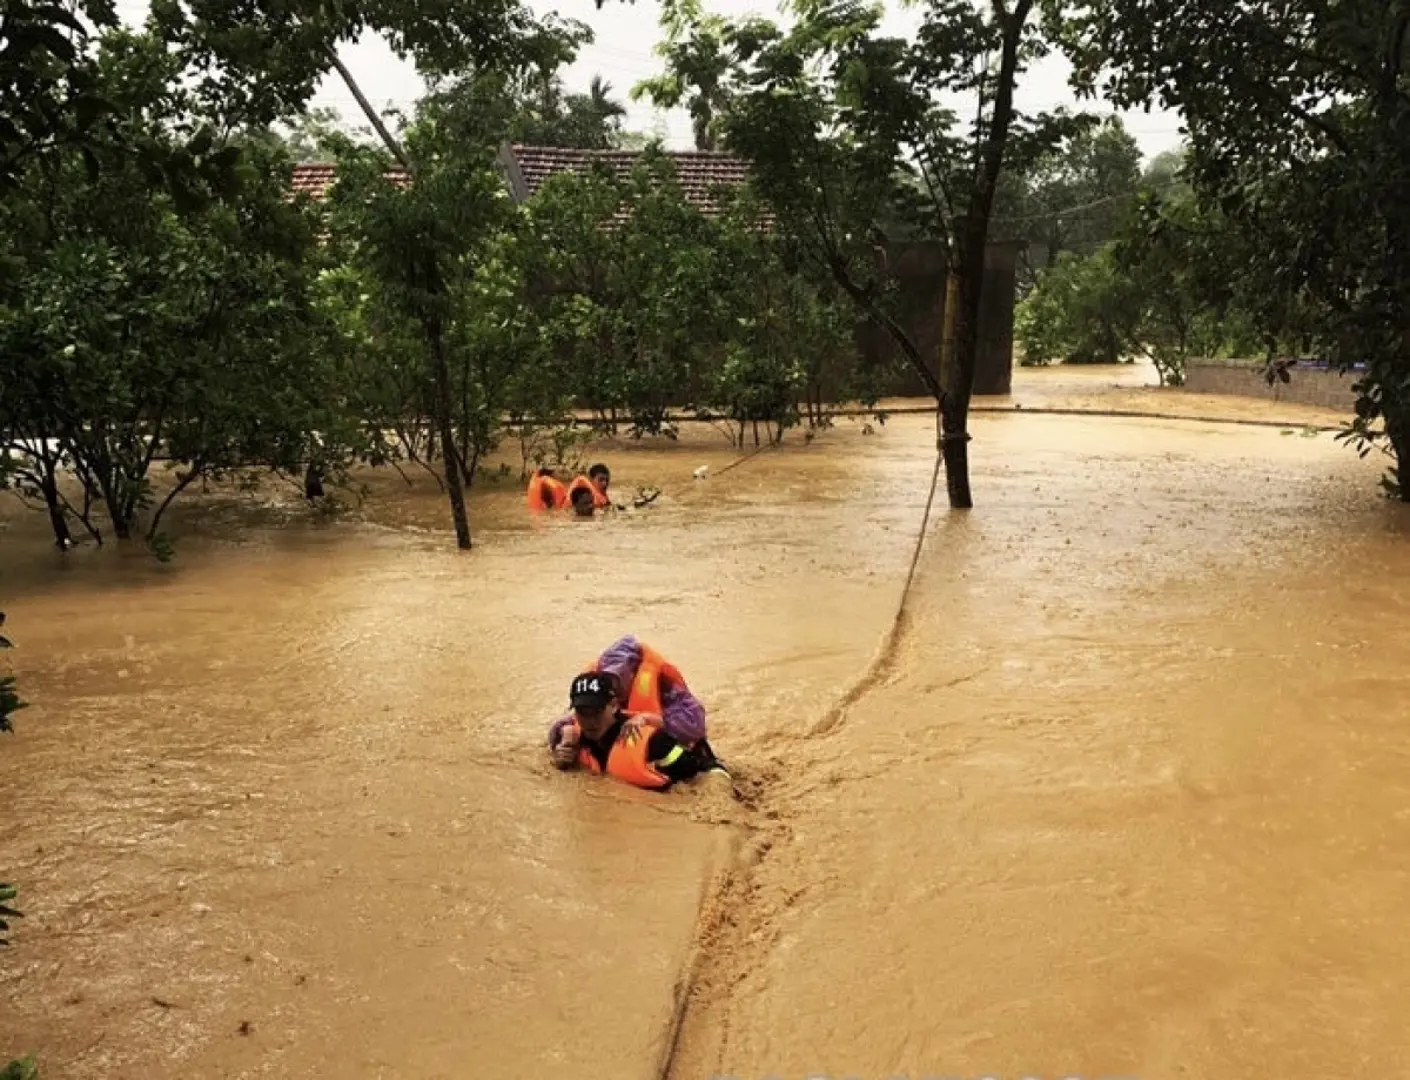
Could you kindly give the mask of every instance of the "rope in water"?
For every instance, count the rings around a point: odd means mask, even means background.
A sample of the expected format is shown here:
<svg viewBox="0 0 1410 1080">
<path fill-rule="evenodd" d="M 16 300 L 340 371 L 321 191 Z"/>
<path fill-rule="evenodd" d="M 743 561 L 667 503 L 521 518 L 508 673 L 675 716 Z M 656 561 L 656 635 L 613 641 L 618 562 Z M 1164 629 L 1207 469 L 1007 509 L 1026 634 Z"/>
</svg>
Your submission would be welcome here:
<svg viewBox="0 0 1410 1080">
<path fill-rule="evenodd" d="M 937 438 L 937 451 L 925 507 L 895 616 L 876 656 L 856 682 L 809 734 L 821 734 L 836 726 L 848 708 L 868 691 L 889 667 L 905 623 L 909 599 L 927 533 L 943 461 L 943 443 Z M 705 953 L 701 939 L 703 935 L 698 925 L 692 952 L 675 987 L 672 1014 L 665 1036 L 660 1063 L 657 1070 L 657 1080 L 671 1080 L 691 996 Z M 730 467 L 741 464 L 764 448 L 762 447 L 732 463 Z M 731 863 L 738 863 L 738 852 L 732 852 Z M 721 887 L 715 886 L 708 891 L 718 893 Z M 702 904 L 702 921 L 706 906 Z"/>
<path fill-rule="evenodd" d="M 721 468 L 716 477 L 720 476 L 743 464 L 764 451 L 775 448 L 772 444 L 762 444 Z"/>
<path fill-rule="evenodd" d="M 1201 416 L 1169 412 L 1116 409 L 1093 409 L 1069 407 L 973 406 L 969 409 L 972 414 L 997 415 L 1042 415 L 1137 419 L 1272 428 L 1290 431 L 1337 433 L 1345 430 L 1344 426 L 1315 423 L 1249 418 Z M 746 463 L 764 451 L 779 448 L 772 444 L 764 444 L 753 449 L 727 464 L 713 475 L 717 478 Z M 933 412 L 932 408 L 903 406 L 883 411 L 891 415 L 914 415 Z M 858 417 L 872 414 L 874 410 L 848 409 L 829 410 L 829 417 Z M 937 474 L 933 479 L 922 529 L 923 534 L 935 492 L 939 466 L 943 458 L 937 457 Z M 639 499 L 637 506 L 648 505 L 659 497 L 660 491 Z M 907 594 L 914 574 L 914 562 L 905 588 Z"/>
<path fill-rule="evenodd" d="M 889 628 L 871 662 L 853 684 L 810 731 L 811 735 L 826 734 L 837 726 L 850 708 L 884 677 L 894 662 L 897 648 L 907 623 L 909 601 L 927 534 L 943 461 L 943 442 L 937 438 L 937 451 L 925 507 L 896 611 Z M 672 1014 L 665 1035 L 657 1076 L 658 1080 L 670 1080 L 679 1050 L 680 1040 L 691 997 L 704 956 L 701 931 L 697 928 L 693 950 L 675 987 Z M 1273 421 L 1199 417 L 1144 413 L 1133 410 L 1091 410 L 1071 409 L 980 407 L 975 412 L 1093 416 L 1186 421 L 1325 431 L 1336 431 L 1341 429 L 1325 425 L 1292 424 Z M 768 447 L 758 447 L 721 469 L 717 476 L 746 462 Z M 916 409 L 893 412 L 921 412 Z"/>
<path fill-rule="evenodd" d="M 1045 415 L 1140 419 L 1301 430 L 1315 430 L 1321 432 L 1338 432 L 1344 430 L 1345 425 L 1316 424 L 1299 421 L 1285 421 L 1248 418 L 1198 416 L 1185 414 L 1115 409 L 1091 409 L 1056 407 L 1040 407 L 972 406 L 970 412 L 984 414 Z"/>
<path fill-rule="evenodd" d="M 931 515 L 943 461 L 943 441 L 937 437 L 937 451 L 925 507 L 906 577 L 894 617 L 870 663 L 848 689 L 810 730 L 809 734 L 814 736 L 828 733 L 838 726 L 849 709 L 878 683 L 890 670 L 894 662 L 898 645 L 907 624 L 908 606 Z"/>
<path fill-rule="evenodd" d="M 777 449 L 777 445 L 765 444 L 754 448 L 727 464 L 713 475 L 717 478 L 747 462 L 766 450 Z M 652 504 L 662 495 L 661 489 L 640 489 L 637 495 L 631 504 L 634 509 L 639 509 Z M 679 493 L 683 494 L 689 487 L 682 487 Z"/>
</svg>

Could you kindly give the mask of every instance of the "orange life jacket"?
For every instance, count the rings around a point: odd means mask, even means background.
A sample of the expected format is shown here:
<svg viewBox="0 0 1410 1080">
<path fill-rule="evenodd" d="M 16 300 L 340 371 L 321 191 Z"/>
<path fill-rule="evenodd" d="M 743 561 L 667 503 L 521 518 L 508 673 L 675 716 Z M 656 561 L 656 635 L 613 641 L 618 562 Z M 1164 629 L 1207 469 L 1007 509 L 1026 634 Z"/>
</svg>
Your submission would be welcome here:
<svg viewBox="0 0 1410 1080">
<path fill-rule="evenodd" d="M 628 714 L 645 714 L 659 717 L 664 712 L 661 696 L 661 680 L 663 676 L 676 685 L 684 687 L 685 681 L 680 671 L 660 654 L 645 644 L 640 644 L 641 662 L 630 688 L 624 708 Z M 587 670 L 592 671 L 601 670 L 595 660 Z"/>
<path fill-rule="evenodd" d="M 548 509 L 560 509 L 569 504 L 569 491 L 562 482 L 551 476 L 541 476 L 535 475 L 529 482 L 526 501 L 529 509 L 537 511 Z"/>
<path fill-rule="evenodd" d="M 647 789 L 661 789 L 670 785 L 671 779 L 658 771 L 648 759 L 648 749 L 652 735 L 661 728 L 661 721 L 656 715 L 642 715 L 635 717 L 642 723 L 639 731 L 624 726 L 608 753 L 605 773 L 617 780 Z M 604 771 L 593 753 L 585 747 L 579 750 L 578 764 L 595 775 L 601 775 Z"/>
<path fill-rule="evenodd" d="M 575 491 L 585 489 L 592 493 L 594 507 L 600 509 L 610 506 L 610 499 L 598 489 L 596 485 L 587 477 L 583 475 L 577 475 L 567 489 L 569 503 Z"/>
</svg>

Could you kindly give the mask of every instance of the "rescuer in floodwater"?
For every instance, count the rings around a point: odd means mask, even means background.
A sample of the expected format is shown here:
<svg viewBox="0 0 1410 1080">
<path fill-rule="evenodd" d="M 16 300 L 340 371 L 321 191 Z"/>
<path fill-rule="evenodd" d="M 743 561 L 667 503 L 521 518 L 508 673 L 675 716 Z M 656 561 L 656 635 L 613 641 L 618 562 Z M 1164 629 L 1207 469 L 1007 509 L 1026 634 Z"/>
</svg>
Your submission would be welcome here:
<svg viewBox="0 0 1410 1080">
<path fill-rule="evenodd" d="M 610 509 L 613 505 L 609 495 L 611 472 L 605 464 L 598 463 L 591 466 L 586 476 L 580 475 L 574 478 L 568 489 L 570 498 L 574 498 L 580 490 L 588 493 L 595 509 Z"/>
<path fill-rule="evenodd" d="M 569 488 L 553 476 L 553 470 L 546 468 L 538 468 L 530 479 L 526 494 L 526 503 L 530 510 L 537 511 L 563 508 L 569 505 Z"/>
<path fill-rule="evenodd" d="M 563 770 L 581 766 L 596 774 L 606 774 L 641 787 L 663 790 L 675 782 L 704 774 L 717 774 L 728 780 L 730 775 L 707 742 L 705 710 L 686 684 L 678 668 L 630 635 L 610 645 L 591 669 L 575 679 L 570 689 L 570 713 L 551 725 L 548 741 L 553 763 Z"/>
</svg>

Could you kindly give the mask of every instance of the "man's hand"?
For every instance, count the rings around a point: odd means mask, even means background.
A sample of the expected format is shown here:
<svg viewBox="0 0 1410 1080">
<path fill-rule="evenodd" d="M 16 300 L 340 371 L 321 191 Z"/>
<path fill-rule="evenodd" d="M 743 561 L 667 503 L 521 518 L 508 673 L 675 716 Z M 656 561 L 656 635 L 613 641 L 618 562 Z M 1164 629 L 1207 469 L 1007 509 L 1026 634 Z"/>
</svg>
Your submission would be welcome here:
<svg viewBox="0 0 1410 1080">
<path fill-rule="evenodd" d="M 558 742 L 552 749 L 551 754 L 554 764 L 561 769 L 570 768 L 576 761 L 578 756 L 580 739 L 580 730 L 575 724 L 564 728 Z"/>
<path fill-rule="evenodd" d="M 639 716 L 628 716 L 624 722 L 622 732 L 627 737 L 629 741 L 633 741 L 644 733 L 646 726 L 643 721 Z"/>
</svg>

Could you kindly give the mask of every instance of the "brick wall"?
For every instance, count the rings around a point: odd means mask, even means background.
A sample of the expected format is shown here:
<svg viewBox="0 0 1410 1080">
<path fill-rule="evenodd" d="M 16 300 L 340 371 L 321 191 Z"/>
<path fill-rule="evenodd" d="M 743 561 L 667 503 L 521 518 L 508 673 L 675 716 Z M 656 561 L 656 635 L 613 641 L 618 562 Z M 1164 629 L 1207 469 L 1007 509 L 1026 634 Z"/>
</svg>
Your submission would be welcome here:
<svg viewBox="0 0 1410 1080">
<path fill-rule="evenodd" d="M 1237 395 L 1326 407 L 1346 411 L 1353 410 L 1356 396 L 1351 387 L 1359 380 L 1355 373 L 1342 374 L 1327 369 L 1294 367 L 1289 372 L 1291 382 L 1284 384 L 1279 380 L 1270 386 L 1263 375 L 1263 362 L 1258 360 L 1234 360 L 1200 359 L 1187 362 L 1185 389 L 1193 392 Z"/>
</svg>

